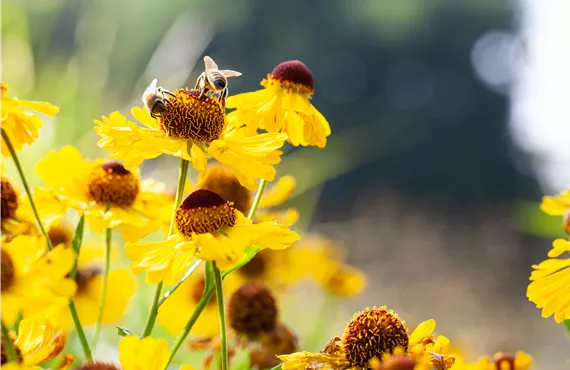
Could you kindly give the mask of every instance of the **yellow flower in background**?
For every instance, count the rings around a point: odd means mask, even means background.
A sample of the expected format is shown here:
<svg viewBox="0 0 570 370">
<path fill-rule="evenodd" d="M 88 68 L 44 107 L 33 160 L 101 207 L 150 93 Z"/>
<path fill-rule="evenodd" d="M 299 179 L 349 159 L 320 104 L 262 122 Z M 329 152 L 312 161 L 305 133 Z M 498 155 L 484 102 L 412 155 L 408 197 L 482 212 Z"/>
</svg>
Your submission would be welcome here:
<svg viewBox="0 0 570 370">
<path fill-rule="evenodd" d="M 311 104 L 310 99 L 314 91 L 314 80 L 311 72 L 306 65 L 297 60 L 279 63 L 261 84 L 265 89 L 237 95 L 228 98 L 226 104 L 227 108 L 238 108 L 227 116 L 230 124 L 236 127 L 245 126 L 249 134 L 254 135 L 259 128 L 269 132 L 282 132 L 287 133 L 289 142 L 295 146 L 317 146 L 322 148 L 326 146 L 326 138 L 332 133 L 329 124 L 324 116 Z"/>
<path fill-rule="evenodd" d="M 276 173 L 274 165 L 280 162 L 281 148 L 287 138 L 286 134 L 270 133 L 252 136 L 232 127 L 227 127 L 224 107 L 216 98 L 206 95 L 201 96 L 199 90 L 177 89 L 172 96 L 168 95 L 168 102 L 161 113 L 150 113 L 141 107 L 134 107 L 130 112 L 143 126 L 128 120 L 118 112 L 111 113 L 109 117 L 102 117 L 102 121 L 96 120 L 96 132 L 102 137 L 97 145 L 109 151 L 111 157 L 125 161 L 125 166 L 129 169 L 133 169 L 147 159 L 155 158 L 163 154 L 169 154 L 191 161 L 194 168 L 201 172 L 206 171 L 209 157 L 230 168 L 242 184 L 252 191 L 257 187 L 257 179 L 273 180 Z M 153 88 L 152 84 L 145 94 Z"/>
<path fill-rule="evenodd" d="M 221 268 L 229 267 L 244 258 L 246 249 L 252 246 L 261 249 L 283 249 L 287 248 L 298 239 L 299 235 L 288 228 L 275 222 L 265 222 L 254 224 L 241 213 L 233 207 L 233 203 L 227 201 L 216 193 L 205 189 L 199 189 L 190 194 L 182 203 L 176 211 L 175 218 L 176 232 L 165 241 L 153 242 L 138 242 L 126 244 L 126 257 L 132 260 L 131 268 L 135 275 L 147 270 L 146 282 L 155 283 L 165 280 L 167 284 L 174 283 L 183 272 L 188 268 L 195 257 L 210 261 L 216 261 Z"/>
<path fill-rule="evenodd" d="M 8 85 L 4 82 L 1 82 L 1 127 L 6 133 L 12 145 L 16 151 L 21 150 L 24 144 L 32 144 L 38 137 L 38 131 L 42 126 L 42 120 L 30 111 L 33 111 L 53 117 L 59 112 L 59 108 L 46 102 L 38 102 L 22 100 L 15 98 L 11 98 L 7 96 Z M 10 153 L 3 138 L 2 140 L 1 151 L 3 156 L 10 156 Z"/>
<path fill-rule="evenodd" d="M 157 230 L 160 226 L 159 213 L 170 203 L 164 193 L 166 186 L 151 179 L 140 180 L 140 176 L 127 170 L 119 162 L 98 160 L 92 161 L 83 159 L 80 152 L 72 146 L 65 146 L 58 152 L 49 152 L 45 158 L 39 161 L 36 167 L 36 172 L 46 182 L 46 186 L 41 190 L 56 196 L 60 202 L 67 204 L 79 212 L 84 212 L 92 227 L 98 230 L 120 227 L 120 231 L 127 240 L 136 240 Z"/>
<path fill-rule="evenodd" d="M 187 183 L 184 191 L 192 192 L 197 189 L 205 189 L 210 190 L 220 195 L 226 200 L 234 203 L 234 208 L 247 216 L 253 202 L 254 193 L 241 184 L 231 170 L 224 166 L 218 165 L 210 167 L 198 182 L 197 186 Z M 286 226 L 290 226 L 298 220 L 299 216 L 297 209 L 291 208 L 281 211 L 275 211 L 270 209 L 280 206 L 283 203 L 288 200 L 295 187 L 295 180 L 293 176 L 282 176 L 276 183 L 267 187 L 263 194 L 255 217 L 255 221 L 275 221 Z M 168 221 L 169 225 L 171 213 L 169 214 Z"/>
<path fill-rule="evenodd" d="M 205 283 L 204 274 L 197 271 L 188 277 L 176 291 L 160 306 L 157 318 L 157 322 L 162 326 L 167 329 L 170 334 L 176 335 L 182 331 L 191 315 L 194 311 L 201 298 L 205 288 Z M 192 328 L 190 334 L 195 336 L 211 338 L 219 334 L 219 318 L 216 298 L 215 294 L 205 308 Z M 239 286 L 239 281 L 235 277 L 233 273 L 224 278 L 224 296 L 230 296 Z"/>
<path fill-rule="evenodd" d="M 28 366 L 38 365 L 54 358 L 63 351 L 67 340 L 67 335 L 64 329 L 58 325 L 54 317 L 45 317 L 42 315 L 34 315 L 21 321 L 19 326 L 17 339 L 15 343 L 21 353 L 24 364 Z"/>
<path fill-rule="evenodd" d="M 334 295 L 344 297 L 350 297 L 360 294 L 365 288 L 367 283 L 365 275 L 359 270 L 343 262 L 345 253 L 343 249 L 332 241 L 324 237 L 317 235 L 311 235 L 302 238 L 295 246 L 305 255 L 302 260 L 309 264 L 307 268 L 316 282 L 328 292 Z"/>
<path fill-rule="evenodd" d="M 527 289 L 527 296 L 531 302 L 535 303 L 537 307 L 542 309 L 542 317 L 546 318 L 552 315 L 557 323 L 570 319 L 570 258 L 564 259 L 557 258 L 566 252 L 570 252 L 570 241 L 562 239 L 556 239 L 553 243 L 553 247 L 548 253 L 549 258 L 537 265 L 532 266 L 534 270 L 531 274 L 530 278 L 531 282 Z"/>
<path fill-rule="evenodd" d="M 457 360 L 451 370 L 529 370 L 532 365 L 532 357 L 525 352 L 519 351 L 515 355 L 502 353 L 495 354 L 492 359 L 486 356 L 482 357 L 476 362 L 472 363 L 468 362 L 460 356 L 456 356 Z"/>
<path fill-rule="evenodd" d="M 46 244 L 44 239 L 39 237 L 22 235 L 15 238 L 9 242 L 2 243 L 1 252 L 1 294 L 2 306 L 1 311 L 2 321 L 8 324 L 14 323 L 20 311 L 26 316 L 47 309 L 51 306 L 58 306 L 66 304 L 69 298 L 75 293 L 76 287 L 75 282 L 66 277 L 72 268 L 75 258 L 74 252 L 70 249 L 63 246 L 57 247 L 47 253 L 45 249 Z"/>
<path fill-rule="evenodd" d="M 545 196 L 542 198 L 542 202 L 540 206 L 542 211 L 550 215 L 558 216 L 563 215 L 570 209 L 570 188 L 556 196 Z"/>
<path fill-rule="evenodd" d="M 151 337 L 146 337 L 142 339 L 137 336 L 130 335 L 121 339 L 119 346 L 119 353 L 122 370 L 164 370 L 168 362 L 169 351 L 168 350 L 168 344 L 163 338 L 155 339 Z"/>
<path fill-rule="evenodd" d="M 77 285 L 77 289 L 73 298 L 78 315 L 83 326 L 95 324 L 98 316 L 103 283 L 103 251 L 100 243 L 93 243 L 82 246 L 75 281 Z M 134 278 L 128 269 L 118 268 L 109 272 L 105 305 L 103 310 L 102 323 L 107 324 L 117 322 L 124 316 L 130 300 L 135 291 L 135 283 Z M 74 324 L 66 306 L 62 306 L 58 314 L 61 318 L 62 325 L 66 328 L 73 328 Z"/>
</svg>

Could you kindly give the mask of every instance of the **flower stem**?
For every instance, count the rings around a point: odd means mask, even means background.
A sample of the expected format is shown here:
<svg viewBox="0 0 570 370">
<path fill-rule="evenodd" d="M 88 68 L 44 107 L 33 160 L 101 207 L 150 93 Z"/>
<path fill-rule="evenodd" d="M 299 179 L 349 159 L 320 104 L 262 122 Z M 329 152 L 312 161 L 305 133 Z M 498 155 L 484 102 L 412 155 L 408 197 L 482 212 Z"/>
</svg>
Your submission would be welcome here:
<svg viewBox="0 0 570 370">
<path fill-rule="evenodd" d="M 18 362 L 17 354 L 13 343 L 9 335 L 9 332 L 4 322 L 1 322 L 1 331 L 3 339 L 2 343 L 2 347 L 4 347 L 4 343 L 6 345 L 8 360 L 8 362 Z"/>
<path fill-rule="evenodd" d="M 214 294 L 214 288 L 210 286 L 205 289 L 205 290 L 200 300 L 185 327 L 176 339 L 170 353 L 168 362 L 165 368 L 166 369 L 173 359 L 182 344 L 200 315 Z M 248 218 L 250 219 L 254 217 L 262 197 L 266 184 L 266 180 L 261 180 L 256 196 L 248 214 Z M 223 273 L 224 277 L 236 269 L 232 269 Z M 238 265 L 242 266 L 250 260 L 240 262 Z"/>
<path fill-rule="evenodd" d="M 181 158 L 180 161 L 179 175 L 178 179 L 177 190 L 173 210 L 168 237 L 170 237 L 174 230 L 176 210 L 182 201 L 189 165 L 189 161 L 185 160 Z M 152 305 L 145 326 L 142 337 L 145 337 L 150 335 L 154 326 L 158 312 L 159 302 L 163 285 L 163 281 L 157 284 L 157 286 Z"/>
<path fill-rule="evenodd" d="M 81 345 L 83 349 L 85 356 L 88 361 L 92 361 L 93 360 L 89 344 L 82 326 L 76 309 L 74 303 L 71 298 L 69 301 L 69 309 L 78 335 L 80 340 Z"/>
<path fill-rule="evenodd" d="M 224 302 L 223 288 L 221 271 L 220 271 L 215 262 L 212 263 L 214 273 L 218 310 L 220 326 L 221 346 L 222 370 L 229 370 L 228 356 L 227 337 L 226 322 Z"/>
<path fill-rule="evenodd" d="M 199 266 L 203 261 L 204 260 L 198 259 L 190 266 L 190 267 L 187 271 L 178 282 L 167 291 L 162 297 L 158 303 L 158 307 L 160 307 L 168 297 L 170 297 L 190 276 Z"/>
<path fill-rule="evenodd" d="M 10 153 L 15 164 L 20 177 L 27 195 L 29 199 L 32 210 L 41 233 L 45 238 L 48 250 L 51 250 L 53 247 L 50 238 L 45 230 L 40 218 L 32 196 L 32 194 L 25 175 L 20 163 L 16 152 L 5 130 L 1 128 L 1 135 Z"/>
<path fill-rule="evenodd" d="M 258 208 L 264 192 L 265 188 L 267 184 L 266 180 L 262 179 L 261 178 L 259 185 L 258 190 L 251 207 L 247 217 L 248 219 L 252 220 Z"/>
<path fill-rule="evenodd" d="M 106 300 L 108 284 L 108 278 L 110 270 L 111 240 L 112 242 L 112 229 L 108 227 L 105 231 L 105 263 L 103 277 L 102 287 L 97 319 L 94 330 L 91 347 L 95 348 L 99 339 L 102 323 Z"/>
</svg>

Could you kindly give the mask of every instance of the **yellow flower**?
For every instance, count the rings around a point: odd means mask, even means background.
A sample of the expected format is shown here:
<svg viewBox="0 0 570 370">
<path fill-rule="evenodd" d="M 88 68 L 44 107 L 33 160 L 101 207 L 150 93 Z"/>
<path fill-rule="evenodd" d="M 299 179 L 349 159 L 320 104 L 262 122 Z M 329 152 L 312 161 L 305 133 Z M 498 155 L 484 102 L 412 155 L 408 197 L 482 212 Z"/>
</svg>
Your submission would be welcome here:
<svg viewBox="0 0 570 370">
<path fill-rule="evenodd" d="M 122 370 L 161 370 L 165 369 L 168 362 L 169 352 L 167 343 L 163 338 L 156 339 L 148 337 L 141 339 L 138 336 L 130 335 L 121 339 L 119 346 L 119 353 Z"/>
<path fill-rule="evenodd" d="M 16 151 L 21 150 L 24 144 L 32 144 L 38 137 L 38 129 L 42 127 L 42 120 L 30 111 L 35 111 L 53 117 L 59 112 L 59 108 L 46 102 L 37 102 L 22 100 L 15 98 L 10 98 L 6 95 L 8 88 L 7 83 L 1 82 L 1 127 L 6 133 L 11 143 Z M 10 153 L 3 138 L 2 140 L 1 151 L 3 156 L 10 156 Z"/>
<path fill-rule="evenodd" d="M 44 239 L 39 237 L 21 235 L 6 243 L 2 243 L 1 252 L 1 259 L 2 287 L 1 291 L 2 307 L 1 313 L 2 321 L 8 324 L 14 323 L 20 311 L 26 316 L 47 309 L 51 306 L 66 304 L 69 298 L 75 293 L 76 287 L 75 283 L 65 276 L 70 272 L 76 256 L 71 249 L 60 246 L 46 253 Z"/>
<path fill-rule="evenodd" d="M 22 355 L 23 363 L 29 366 L 37 365 L 55 358 L 64 348 L 67 340 L 67 333 L 56 322 L 54 317 L 45 317 L 41 315 L 34 315 L 21 321 L 18 331 L 18 336 L 15 343 Z"/>
<path fill-rule="evenodd" d="M 310 99 L 314 91 L 314 82 L 312 74 L 305 64 L 297 60 L 279 63 L 261 84 L 265 89 L 229 97 L 226 104 L 227 108 L 238 108 L 227 116 L 230 124 L 240 127 L 244 124 L 249 134 L 254 134 L 258 128 L 271 132 L 282 132 L 287 133 L 289 142 L 295 146 L 317 146 L 322 148 L 326 146 L 326 138 L 332 133 L 329 124 L 323 115 L 311 104 Z"/>
<path fill-rule="evenodd" d="M 372 364 L 377 366 L 379 361 L 390 358 L 387 354 L 393 353 L 419 359 L 429 349 L 428 344 L 433 342 L 432 332 L 435 328 L 435 320 L 429 320 L 420 324 L 410 336 L 404 323 L 395 312 L 384 307 L 375 308 L 356 313 L 351 321 L 347 324 L 341 339 L 337 337 L 330 340 L 320 353 L 300 352 L 289 355 L 277 356 L 284 362 L 283 369 L 288 370 L 293 369 L 297 370 L 326 368 L 331 369 L 360 369 L 367 368 Z M 443 366 L 442 370 L 448 369 L 453 365 L 452 356 L 441 355 Z M 435 365 L 434 360 L 429 360 L 430 364 Z M 340 340 L 340 345 L 336 343 Z"/>
<path fill-rule="evenodd" d="M 43 190 L 55 195 L 59 201 L 67 204 L 78 211 L 83 212 L 93 228 L 100 229 L 121 227 L 121 232 L 127 240 L 137 240 L 141 237 L 157 230 L 160 226 L 159 214 L 168 203 L 167 197 L 163 194 L 165 185 L 148 178 L 141 182 L 138 173 L 133 173 L 125 169 L 119 162 L 113 161 L 105 162 L 101 160 L 91 161 L 83 159 L 79 151 L 71 146 L 65 146 L 58 152 L 51 152 L 47 154 L 46 158 L 39 161 L 36 167 L 36 172 L 47 183 Z"/>
<path fill-rule="evenodd" d="M 486 356 L 481 358 L 476 362 L 472 363 L 468 362 L 460 356 L 457 356 L 457 360 L 452 369 L 455 370 L 527 370 L 531 368 L 532 362 L 532 357 L 525 352 L 519 351 L 515 355 L 500 353 L 495 354 L 493 359 Z"/>
<path fill-rule="evenodd" d="M 563 215 L 570 209 L 570 188 L 557 196 L 545 196 L 542 198 L 542 202 L 540 206 L 542 211 L 550 215 L 558 216 Z"/>
<path fill-rule="evenodd" d="M 537 265 L 533 265 L 534 270 L 531 274 L 530 279 L 532 281 L 527 288 L 527 296 L 531 302 L 535 303 L 538 308 L 542 308 L 542 317 L 547 318 L 554 314 L 554 318 L 557 323 L 570 319 L 570 258 L 564 259 L 557 258 L 566 252 L 570 252 L 570 242 L 562 239 L 556 239 L 553 243 L 553 247 L 548 253 L 549 258 Z"/>
<path fill-rule="evenodd" d="M 272 222 L 265 222 L 254 224 L 241 213 L 234 208 L 232 203 L 227 201 L 216 193 L 205 189 L 198 189 L 188 196 L 176 211 L 175 218 L 176 233 L 164 241 L 156 242 L 139 242 L 126 244 L 126 257 L 132 260 L 131 269 L 136 275 L 146 270 L 148 273 L 146 279 L 148 283 L 156 283 L 166 279 L 167 284 L 175 282 L 180 274 L 187 269 L 195 257 L 206 260 L 217 262 L 220 267 L 225 268 L 244 258 L 246 249 L 252 246 L 262 249 L 284 249 L 288 247 L 300 237 L 285 226 Z"/>
<path fill-rule="evenodd" d="M 182 331 L 192 313 L 195 309 L 201 298 L 205 288 L 204 274 L 196 271 L 188 277 L 178 289 L 160 306 L 157 318 L 158 323 L 167 329 L 172 335 L 176 335 Z M 202 312 L 193 327 L 190 333 L 195 336 L 206 337 L 212 337 L 219 334 L 219 317 L 215 294 Z M 232 273 L 224 278 L 224 295 L 229 296 L 239 287 L 238 282 Z"/>
<path fill-rule="evenodd" d="M 100 245 L 90 245 L 82 246 L 75 281 L 77 285 L 77 290 L 73 298 L 80 320 L 83 326 L 95 324 L 99 313 L 99 305 L 102 291 L 103 277 L 103 267 L 102 250 Z M 124 316 L 126 309 L 135 289 L 135 283 L 134 278 L 128 269 L 118 268 L 109 272 L 105 306 L 103 311 L 102 324 L 110 324 L 118 321 Z M 74 324 L 66 306 L 62 307 L 58 314 L 61 318 L 63 327 L 72 328 Z"/>
<path fill-rule="evenodd" d="M 360 294 L 365 288 L 367 283 L 365 275 L 359 270 L 342 262 L 345 257 L 342 249 L 332 241 L 322 236 L 314 235 L 305 237 L 294 247 L 303 251 L 306 256 L 301 259 L 310 264 L 307 268 L 311 273 L 316 282 L 328 292 L 334 295 L 344 297 L 350 297 Z"/>
<path fill-rule="evenodd" d="M 191 161 L 195 169 L 202 172 L 207 169 L 208 157 L 213 158 L 231 169 L 242 184 L 251 190 L 255 190 L 258 178 L 272 181 L 276 173 L 273 165 L 279 163 L 282 152 L 278 150 L 287 138 L 285 134 L 271 133 L 252 136 L 246 136 L 244 131 L 227 126 L 224 108 L 218 100 L 209 96 L 199 97 L 199 90 L 177 89 L 169 99 L 170 104 L 165 105 L 165 110 L 153 118 L 148 111 L 135 106 L 130 113 L 142 123 L 142 127 L 127 119 L 117 111 L 97 122 L 96 131 L 101 137 L 98 144 L 102 148 L 110 151 L 111 157 L 126 161 L 125 165 L 129 170 L 141 164 L 143 160 L 157 157 L 163 154 L 169 154 Z"/>
</svg>

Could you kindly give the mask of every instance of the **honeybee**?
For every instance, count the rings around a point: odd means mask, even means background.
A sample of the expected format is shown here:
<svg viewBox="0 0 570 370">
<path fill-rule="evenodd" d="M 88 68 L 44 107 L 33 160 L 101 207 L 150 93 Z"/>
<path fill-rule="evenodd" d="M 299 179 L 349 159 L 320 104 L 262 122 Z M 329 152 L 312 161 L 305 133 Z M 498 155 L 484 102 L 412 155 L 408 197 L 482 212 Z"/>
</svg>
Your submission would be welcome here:
<svg viewBox="0 0 570 370">
<path fill-rule="evenodd" d="M 200 90 L 200 97 L 209 92 L 217 93 L 219 102 L 224 103 L 228 95 L 227 78 L 241 76 L 241 73 L 233 70 L 219 70 L 217 65 L 211 57 L 205 55 L 204 59 L 205 71 L 198 77 L 195 88 Z"/>
<path fill-rule="evenodd" d="M 167 104 L 171 104 L 169 100 L 169 96 L 176 96 L 171 92 L 167 90 L 162 87 L 157 87 L 157 79 L 155 78 L 147 88 L 142 96 L 142 101 L 152 117 L 155 118 L 165 111 Z"/>
</svg>

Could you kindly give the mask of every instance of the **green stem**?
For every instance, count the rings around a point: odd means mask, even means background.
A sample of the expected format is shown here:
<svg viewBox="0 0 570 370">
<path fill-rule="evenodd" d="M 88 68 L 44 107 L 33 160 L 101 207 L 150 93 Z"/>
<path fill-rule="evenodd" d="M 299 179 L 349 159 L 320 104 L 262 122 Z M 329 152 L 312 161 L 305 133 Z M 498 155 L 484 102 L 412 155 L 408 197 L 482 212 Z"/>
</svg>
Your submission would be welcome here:
<svg viewBox="0 0 570 370">
<path fill-rule="evenodd" d="M 258 190 L 251 207 L 247 217 L 248 219 L 252 220 L 258 208 L 264 192 L 265 188 L 267 184 L 266 180 L 262 179 L 261 178 L 259 185 Z"/>
<path fill-rule="evenodd" d="M 158 303 L 158 307 L 157 308 L 161 306 L 167 298 L 171 296 L 190 276 L 199 266 L 203 261 L 204 260 L 198 259 L 190 267 L 180 280 L 165 293 Z"/>
<path fill-rule="evenodd" d="M 180 164 L 178 182 L 176 195 L 173 210 L 168 237 L 170 237 L 174 231 L 176 210 L 182 201 L 189 165 L 189 161 L 180 158 Z M 158 312 L 159 301 L 164 282 L 157 283 L 157 286 L 153 301 L 145 326 L 142 337 L 145 337 L 150 335 L 154 326 Z"/>
<path fill-rule="evenodd" d="M 220 271 L 215 262 L 211 263 L 213 267 L 215 283 L 219 318 L 220 327 L 221 345 L 222 370 L 229 370 L 228 356 L 227 337 L 226 322 L 224 302 L 223 288 L 221 271 Z"/>
<path fill-rule="evenodd" d="M 20 163 L 16 152 L 5 130 L 1 128 L 1 135 L 11 155 L 16 167 L 22 182 L 27 195 L 29 199 L 32 210 L 37 223 L 41 233 L 45 238 L 48 250 L 51 250 L 53 247 L 50 239 L 42 223 L 35 204 L 33 199 L 32 194 L 25 175 Z"/>
<path fill-rule="evenodd" d="M 95 348 L 99 339 L 102 323 L 103 316 L 105 308 L 108 284 L 108 278 L 110 270 L 111 245 L 112 237 L 112 228 L 105 229 L 105 262 L 103 278 L 101 295 L 99 305 L 97 320 L 96 322 L 92 339 L 92 348 Z"/>
<path fill-rule="evenodd" d="M 209 302 L 214 293 L 214 288 L 210 286 L 205 289 L 205 290 L 200 301 L 196 307 L 185 327 L 176 339 L 170 354 L 168 362 L 165 368 L 166 369 L 173 359 L 175 355 L 184 341 L 203 310 Z M 266 184 L 266 180 L 261 180 L 257 193 L 248 215 L 249 220 L 253 218 L 259 206 Z M 246 264 L 255 254 L 254 252 L 253 254 L 237 265 L 237 268 L 233 268 L 223 273 L 223 277 L 234 271 L 238 268 Z"/>
<path fill-rule="evenodd" d="M 9 334 L 9 331 L 4 323 L 5 322 L 1 322 L 1 330 L 2 336 L 4 340 L 2 342 L 2 346 L 3 348 L 5 343 L 7 351 L 8 358 L 8 362 L 18 362 L 18 359 L 16 351 L 13 343 Z"/>
<path fill-rule="evenodd" d="M 69 309 L 73 320 L 75 325 L 76 331 L 79 337 L 81 345 L 83 349 L 85 356 L 88 361 L 93 361 L 91 352 L 88 341 L 82 326 L 76 309 L 74 303 L 71 298 L 69 301 Z"/>
<path fill-rule="evenodd" d="M 214 293 L 214 287 L 210 285 L 204 292 L 200 300 L 185 327 L 176 339 L 171 350 L 167 364 L 165 367 L 166 370 L 172 361 L 175 355 L 188 335 L 190 331 L 204 309 L 210 301 Z"/>
</svg>

